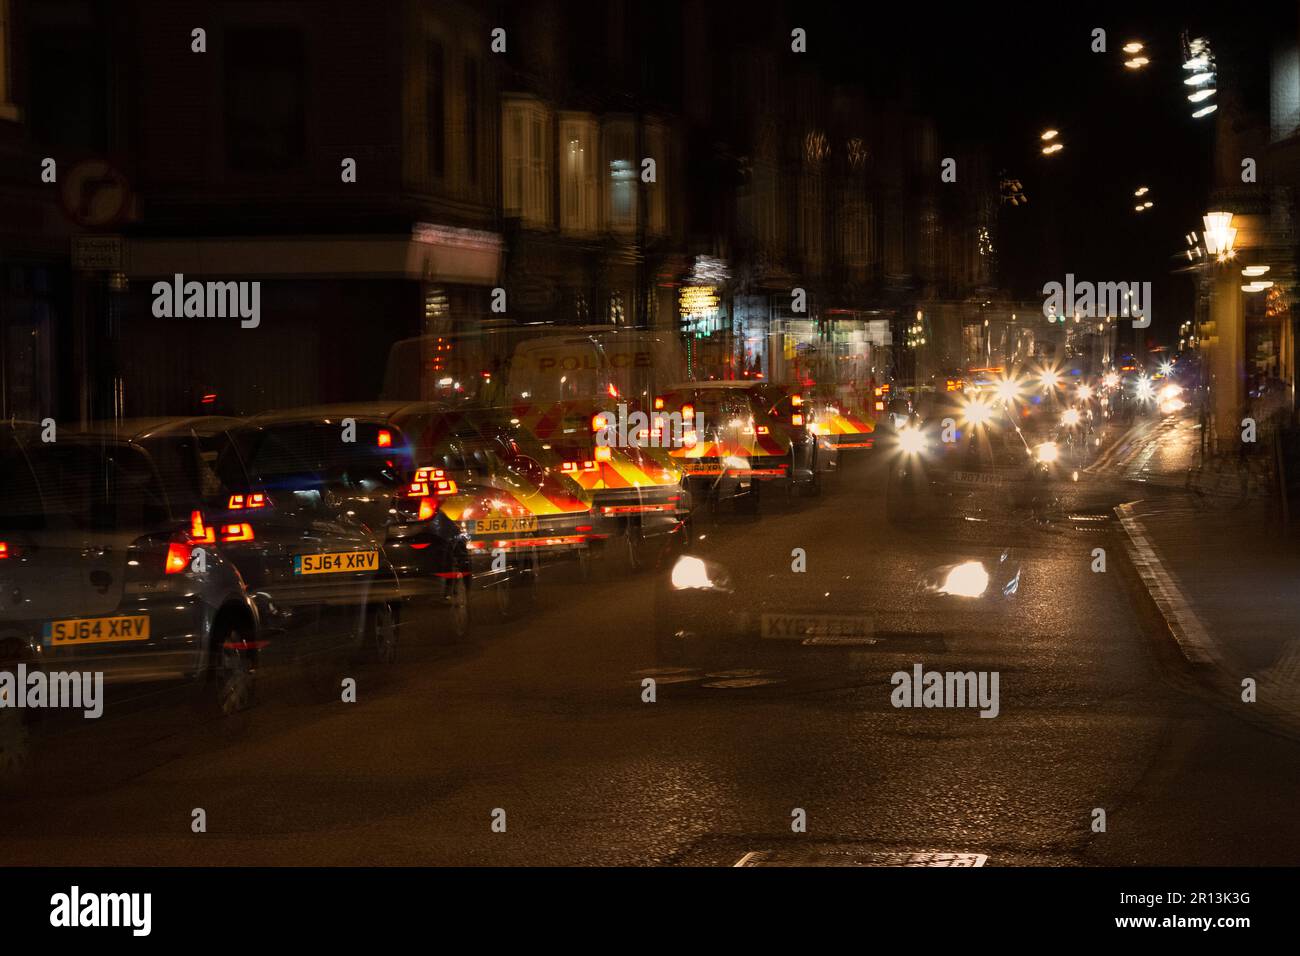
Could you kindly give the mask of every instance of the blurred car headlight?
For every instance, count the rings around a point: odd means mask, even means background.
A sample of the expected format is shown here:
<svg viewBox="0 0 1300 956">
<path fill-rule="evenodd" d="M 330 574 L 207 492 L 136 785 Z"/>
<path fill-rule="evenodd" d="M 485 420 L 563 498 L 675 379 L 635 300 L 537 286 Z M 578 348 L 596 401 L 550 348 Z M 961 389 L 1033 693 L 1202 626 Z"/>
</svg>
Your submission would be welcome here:
<svg viewBox="0 0 1300 956">
<path fill-rule="evenodd" d="M 989 574 L 979 561 L 967 561 L 953 567 L 948 573 L 943 583 L 939 589 L 939 593 L 963 597 L 978 598 L 984 594 L 989 584 Z"/>
<path fill-rule="evenodd" d="M 1072 427 L 1077 426 L 1080 422 L 1080 412 L 1075 408 L 1067 408 L 1062 416 L 1062 424 L 1068 427 Z"/>
<path fill-rule="evenodd" d="M 1060 452 L 1056 442 L 1048 441 L 1037 446 L 1035 453 L 1036 460 L 1041 463 L 1047 464 L 1057 462 Z"/>
<path fill-rule="evenodd" d="M 706 563 L 701 559 L 687 555 L 682 555 L 671 570 L 671 582 L 673 587 L 678 590 L 691 589 L 709 589 L 714 587 L 715 583 L 710 576 Z"/>
<path fill-rule="evenodd" d="M 899 446 L 903 452 L 910 454 L 918 454 L 923 451 L 926 446 L 926 439 L 923 433 L 916 428 L 906 427 L 899 430 L 898 435 Z"/>
<path fill-rule="evenodd" d="M 993 410 L 988 404 L 977 400 L 973 400 L 965 404 L 963 414 L 967 422 L 974 426 L 984 425 L 992 418 Z"/>
</svg>

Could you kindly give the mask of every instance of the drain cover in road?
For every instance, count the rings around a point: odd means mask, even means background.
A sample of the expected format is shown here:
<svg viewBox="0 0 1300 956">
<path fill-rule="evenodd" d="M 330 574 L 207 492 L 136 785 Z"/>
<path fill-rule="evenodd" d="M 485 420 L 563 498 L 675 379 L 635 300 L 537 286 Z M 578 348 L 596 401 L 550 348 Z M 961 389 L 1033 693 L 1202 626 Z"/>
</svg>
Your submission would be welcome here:
<svg viewBox="0 0 1300 956">
<path fill-rule="evenodd" d="M 776 850 L 752 851 L 743 856 L 734 866 L 741 867 L 773 866 L 783 867 L 982 867 L 988 858 L 986 854 L 919 851 L 889 852 L 864 850 L 857 847 L 833 847 L 787 848 Z"/>
</svg>

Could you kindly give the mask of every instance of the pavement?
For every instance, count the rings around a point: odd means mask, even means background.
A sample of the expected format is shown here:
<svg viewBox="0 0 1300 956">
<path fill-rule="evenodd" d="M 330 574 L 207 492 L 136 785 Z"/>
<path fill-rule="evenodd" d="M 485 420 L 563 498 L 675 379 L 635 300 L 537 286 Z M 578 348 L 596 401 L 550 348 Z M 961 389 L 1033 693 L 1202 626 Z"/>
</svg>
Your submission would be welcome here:
<svg viewBox="0 0 1300 956">
<path fill-rule="evenodd" d="M 1171 637 L 1187 662 L 1227 705 L 1300 740 L 1300 565 L 1300 539 L 1282 526 L 1279 508 L 1266 485 L 1256 485 L 1241 505 L 1234 497 L 1197 496 L 1186 489 L 1186 476 L 1199 444 L 1198 425 L 1192 418 L 1177 415 L 1142 423 L 1114 442 L 1113 452 L 1095 471 L 1123 484 L 1133 498 L 1116 509 L 1130 556 Z M 1251 704 L 1242 700 L 1245 681 L 1254 681 L 1257 699 Z"/>
<path fill-rule="evenodd" d="M 1166 540 L 1158 509 L 1179 491 L 1131 480 L 1111 462 L 1062 486 L 1059 515 L 1046 523 L 1017 513 L 955 514 L 948 523 L 900 528 L 886 522 L 882 457 L 857 458 L 817 499 L 766 500 L 758 521 L 723 514 L 696 524 L 714 559 L 770 602 L 788 593 L 876 621 L 876 642 L 849 648 L 791 645 L 784 661 L 673 668 L 655 660 L 656 575 L 607 571 L 584 583 L 560 573 L 541 587 L 536 604 L 503 622 L 481 612 L 473 640 L 447 644 L 428 617 L 406 617 L 398 666 L 359 670 L 357 703 L 304 698 L 287 675 L 268 675 L 255 708 L 235 720 L 199 722 L 165 694 L 42 739 L 38 773 L 24 790 L 0 798 L 0 865 L 748 865 L 780 862 L 943 865 L 1283 865 L 1300 858 L 1300 822 L 1292 812 L 1300 775 L 1300 744 L 1249 717 L 1186 663 L 1121 559 L 1126 536 L 1112 509 L 1135 500 L 1156 547 Z M 917 580 L 930 568 L 999 553 L 1013 548 L 1023 569 L 1018 594 L 995 612 L 935 613 L 917 598 Z M 996 720 L 967 709 L 898 709 L 891 703 L 891 675 L 919 664 L 929 669 L 998 671 L 1002 697 Z M 807 572 L 795 581 L 792 549 L 806 550 Z M 1092 571 L 1099 546 L 1113 557 L 1103 574 Z"/>
</svg>

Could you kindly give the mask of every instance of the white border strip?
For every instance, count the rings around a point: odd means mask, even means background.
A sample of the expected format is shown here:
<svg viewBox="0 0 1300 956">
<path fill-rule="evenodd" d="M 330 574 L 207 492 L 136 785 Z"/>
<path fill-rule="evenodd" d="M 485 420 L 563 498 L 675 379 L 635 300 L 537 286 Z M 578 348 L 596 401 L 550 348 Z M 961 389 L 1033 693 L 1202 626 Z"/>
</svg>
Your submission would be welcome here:
<svg viewBox="0 0 1300 956">
<path fill-rule="evenodd" d="M 1164 618 L 1184 657 L 1192 664 L 1218 664 L 1222 658 L 1213 636 L 1202 625 L 1172 574 L 1164 567 L 1146 536 L 1140 521 L 1133 514 L 1133 503 L 1125 503 L 1116 507 L 1115 511 L 1127 536 L 1129 553 L 1140 576 Z"/>
</svg>

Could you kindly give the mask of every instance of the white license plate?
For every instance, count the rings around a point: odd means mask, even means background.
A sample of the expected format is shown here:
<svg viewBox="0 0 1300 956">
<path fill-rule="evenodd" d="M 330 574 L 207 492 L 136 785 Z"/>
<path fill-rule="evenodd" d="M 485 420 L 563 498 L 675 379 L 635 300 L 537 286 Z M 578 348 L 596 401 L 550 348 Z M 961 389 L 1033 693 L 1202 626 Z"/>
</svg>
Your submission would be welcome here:
<svg viewBox="0 0 1300 956">
<path fill-rule="evenodd" d="M 765 639 L 786 640 L 805 640 L 809 638 L 866 638 L 871 636 L 874 630 L 872 620 L 864 616 L 812 614 L 808 615 L 763 614 L 761 618 L 761 637 Z"/>
</svg>

